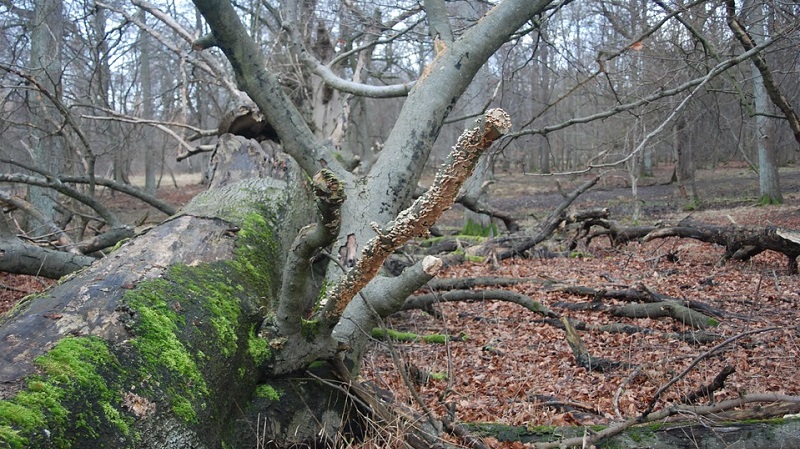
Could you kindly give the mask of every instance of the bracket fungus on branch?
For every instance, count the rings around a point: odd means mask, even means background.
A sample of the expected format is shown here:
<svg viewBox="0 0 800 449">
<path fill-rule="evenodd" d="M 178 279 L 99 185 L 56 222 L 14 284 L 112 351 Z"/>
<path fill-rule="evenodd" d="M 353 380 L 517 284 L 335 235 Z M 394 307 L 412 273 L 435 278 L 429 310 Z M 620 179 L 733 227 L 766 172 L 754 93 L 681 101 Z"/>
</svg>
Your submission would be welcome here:
<svg viewBox="0 0 800 449">
<path fill-rule="evenodd" d="M 439 170 L 431 187 L 408 208 L 398 214 L 397 218 L 382 228 L 372 223 L 377 235 L 366 243 L 356 264 L 328 293 L 324 303 L 323 318 L 329 325 L 335 324 L 341 316 L 346 306 L 360 290 L 372 280 L 387 257 L 412 238 L 426 235 L 429 229 L 442 214 L 451 207 L 457 197 L 462 185 L 472 173 L 481 154 L 490 147 L 492 143 L 510 130 L 511 122 L 509 115 L 501 109 L 491 109 L 477 120 L 477 126 L 462 133 L 443 166 Z"/>
</svg>

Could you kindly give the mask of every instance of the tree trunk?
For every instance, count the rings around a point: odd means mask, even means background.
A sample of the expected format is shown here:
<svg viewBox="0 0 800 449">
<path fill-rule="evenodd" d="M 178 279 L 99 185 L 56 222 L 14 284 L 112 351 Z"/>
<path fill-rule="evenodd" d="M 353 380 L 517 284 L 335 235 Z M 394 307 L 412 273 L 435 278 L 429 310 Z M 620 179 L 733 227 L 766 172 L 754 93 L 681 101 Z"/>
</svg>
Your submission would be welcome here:
<svg viewBox="0 0 800 449">
<path fill-rule="evenodd" d="M 139 34 L 140 69 L 141 86 L 142 116 L 145 119 L 154 119 L 154 100 L 152 91 L 151 62 L 152 58 L 151 41 L 148 32 L 141 30 Z M 142 150 L 144 163 L 145 181 L 144 189 L 147 194 L 151 195 L 155 195 L 156 189 L 156 169 L 157 157 L 154 140 L 150 138 L 151 135 L 149 127 L 145 127 L 141 141 L 143 146 Z M 140 9 L 139 19 L 146 24 L 147 15 L 145 11 Z"/>
<path fill-rule="evenodd" d="M 537 70 L 539 75 L 538 84 L 538 99 L 544 111 L 551 100 L 552 91 L 550 71 L 550 51 L 547 42 L 548 36 L 544 25 L 540 31 L 540 34 L 543 41 L 539 47 L 540 56 L 538 59 Z M 539 139 L 538 152 L 539 150 L 539 171 L 543 174 L 551 174 L 551 151 L 550 142 L 546 135 Z"/>
<path fill-rule="evenodd" d="M 62 67 L 61 54 L 63 31 L 63 6 L 61 0 L 37 0 L 34 4 L 34 11 L 31 35 L 31 47 L 30 60 L 31 74 L 43 88 L 50 92 L 55 98 L 60 100 L 62 88 L 60 81 L 62 77 Z M 27 95 L 33 127 L 31 138 L 32 155 L 36 166 L 51 173 L 61 173 L 66 172 L 64 165 L 66 163 L 64 138 L 58 134 L 56 127 L 62 122 L 54 105 L 40 92 L 32 91 Z M 56 202 L 45 188 L 30 186 L 28 190 L 29 202 L 50 221 L 56 221 Z"/>
<path fill-rule="evenodd" d="M 26 299 L 3 318 L 0 334 L 0 447 L 180 447 L 217 448 L 231 437 L 232 422 L 240 417 L 269 363 L 280 364 L 270 358 L 269 342 L 256 336 L 261 321 L 274 305 L 282 267 L 291 239 L 312 213 L 307 195 L 298 181 L 248 180 L 198 196 L 183 212 L 111 254 L 103 263 L 96 264 L 40 296 Z"/>
<path fill-rule="evenodd" d="M 775 146 L 771 141 L 773 137 L 769 131 L 770 125 L 768 116 L 770 112 L 769 107 L 770 102 L 761 72 L 756 65 L 752 63 L 751 70 L 753 84 L 755 133 L 754 138 L 757 149 L 759 169 L 759 183 L 760 203 L 765 204 L 779 204 L 783 202 L 779 181 L 777 155 Z M 755 29 L 765 30 L 764 5 L 759 2 L 753 2 L 749 7 L 752 13 L 749 21 Z"/>
<path fill-rule="evenodd" d="M 674 128 L 675 133 L 673 143 L 676 161 L 676 166 L 675 170 L 680 196 L 687 199 L 689 198 L 689 194 L 686 189 L 688 183 L 691 190 L 691 201 L 697 204 L 700 200 L 696 187 L 694 161 L 693 152 L 691 147 L 690 136 L 685 118 L 682 114 L 676 120 Z"/>
</svg>

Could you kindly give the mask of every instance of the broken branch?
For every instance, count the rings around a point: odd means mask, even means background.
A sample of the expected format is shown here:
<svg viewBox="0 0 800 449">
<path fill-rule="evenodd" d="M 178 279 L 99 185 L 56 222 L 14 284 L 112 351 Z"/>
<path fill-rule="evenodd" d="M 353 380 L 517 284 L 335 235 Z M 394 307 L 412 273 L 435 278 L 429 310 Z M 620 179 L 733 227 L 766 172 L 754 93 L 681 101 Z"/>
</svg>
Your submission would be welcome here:
<svg viewBox="0 0 800 449">
<path fill-rule="evenodd" d="M 349 271 L 346 276 L 331 289 L 325 299 L 323 318 L 331 328 L 339 320 L 345 308 L 357 293 L 372 280 L 387 257 L 412 238 L 425 235 L 442 213 L 451 207 L 463 183 L 472 173 L 480 155 L 497 139 L 508 132 L 511 126 L 510 118 L 506 112 L 500 109 L 494 109 L 486 112 L 478 127 L 465 131 L 451 151 L 447 161 L 437 174 L 433 184 L 429 190 L 419 198 L 383 230 L 375 226 L 375 230 L 378 235 L 366 243 L 354 268 Z"/>
</svg>

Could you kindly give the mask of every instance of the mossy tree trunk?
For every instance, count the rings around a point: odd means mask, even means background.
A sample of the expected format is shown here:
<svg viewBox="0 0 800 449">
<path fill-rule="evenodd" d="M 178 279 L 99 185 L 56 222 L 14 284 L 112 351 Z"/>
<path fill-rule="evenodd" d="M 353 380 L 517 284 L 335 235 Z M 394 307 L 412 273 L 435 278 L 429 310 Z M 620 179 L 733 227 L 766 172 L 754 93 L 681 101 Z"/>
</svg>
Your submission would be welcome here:
<svg viewBox="0 0 800 449">
<path fill-rule="evenodd" d="M 4 317 L 0 331 L 0 447 L 219 447 L 230 435 L 231 423 L 246 405 L 263 376 L 270 357 L 269 342 L 256 336 L 265 313 L 277 296 L 283 260 L 291 239 L 311 213 L 309 196 L 299 183 L 262 179 L 249 180 L 201 195 L 182 213 L 119 248 L 102 262 L 69 277 L 44 294 L 26 299 Z"/>
</svg>

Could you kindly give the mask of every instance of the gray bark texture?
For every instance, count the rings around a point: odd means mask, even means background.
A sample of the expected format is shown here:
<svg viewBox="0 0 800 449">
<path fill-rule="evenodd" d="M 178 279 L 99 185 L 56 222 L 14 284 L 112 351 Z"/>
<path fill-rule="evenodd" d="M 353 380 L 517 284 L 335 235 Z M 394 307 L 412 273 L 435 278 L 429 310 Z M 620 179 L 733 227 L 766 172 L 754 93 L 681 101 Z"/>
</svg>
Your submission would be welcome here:
<svg viewBox="0 0 800 449">
<path fill-rule="evenodd" d="M 55 98 L 60 100 L 62 87 L 60 85 L 63 70 L 61 56 L 63 29 L 63 5 L 61 0 L 37 0 L 34 4 L 34 13 L 31 25 L 31 49 L 30 60 L 31 74 L 37 82 Z M 31 110 L 34 130 L 31 136 L 31 145 L 34 162 L 39 168 L 51 172 L 63 169 L 67 159 L 65 153 L 65 144 L 62 137 L 56 134 L 52 123 L 61 123 L 56 108 L 44 95 L 31 95 L 29 106 Z M 30 202 L 49 220 L 54 221 L 56 216 L 55 201 L 49 197 L 47 191 L 37 186 L 30 186 L 28 195 Z"/>
</svg>

